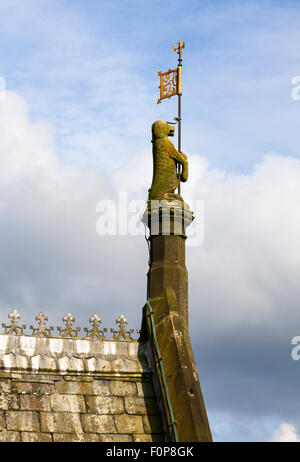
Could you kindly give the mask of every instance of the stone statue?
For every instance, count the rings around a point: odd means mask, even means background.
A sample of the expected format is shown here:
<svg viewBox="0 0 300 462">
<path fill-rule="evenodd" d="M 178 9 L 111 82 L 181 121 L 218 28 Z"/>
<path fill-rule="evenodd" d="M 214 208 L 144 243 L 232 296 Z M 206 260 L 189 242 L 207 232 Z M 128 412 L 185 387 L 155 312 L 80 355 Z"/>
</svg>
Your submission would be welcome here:
<svg viewBox="0 0 300 462">
<path fill-rule="evenodd" d="M 179 152 L 168 138 L 168 136 L 174 136 L 174 127 L 166 122 L 160 120 L 153 123 L 152 128 L 153 158 L 153 178 L 151 188 L 149 192 L 148 200 L 167 200 L 171 201 L 177 199 L 182 200 L 181 196 L 174 193 L 179 184 L 179 180 L 177 172 L 177 162 L 182 165 L 181 181 L 185 182 L 188 178 L 188 165 L 187 156 L 183 153 Z"/>
</svg>

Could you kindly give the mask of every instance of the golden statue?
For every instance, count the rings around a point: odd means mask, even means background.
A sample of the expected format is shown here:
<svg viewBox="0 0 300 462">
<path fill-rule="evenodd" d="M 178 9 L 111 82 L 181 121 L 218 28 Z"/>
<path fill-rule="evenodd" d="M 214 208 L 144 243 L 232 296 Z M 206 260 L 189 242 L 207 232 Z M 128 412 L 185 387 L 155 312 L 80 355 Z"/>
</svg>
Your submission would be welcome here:
<svg viewBox="0 0 300 462">
<path fill-rule="evenodd" d="M 174 136 L 174 127 L 166 122 L 160 120 L 153 123 L 152 128 L 153 158 L 153 178 L 151 188 L 149 192 L 148 200 L 170 200 L 178 199 L 182 201 L 181 195 L 174 193 L 178 186 L 180 181 L 186 182 L 188 178 L 188 165 L 187 156 L 183 153 L 179 152 L 168 138 L 170 136 Z M 182 171 L 179 178 L 177 171 L 177 166 L 178 162 L 182 167 Z"/>
</svg>

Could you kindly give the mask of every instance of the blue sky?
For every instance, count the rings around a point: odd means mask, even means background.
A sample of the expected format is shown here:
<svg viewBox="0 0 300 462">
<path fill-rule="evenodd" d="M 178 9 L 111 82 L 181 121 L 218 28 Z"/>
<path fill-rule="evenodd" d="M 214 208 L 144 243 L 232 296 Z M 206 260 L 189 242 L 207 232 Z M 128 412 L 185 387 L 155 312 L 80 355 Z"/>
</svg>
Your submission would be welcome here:
<svg viewBox="0 0 300 462">
<path fill-rule="evenodd" d="M 190 179 L 183 189 L 183 196 L 189 201 L 200 199 L 205 201 L 205 238 L 202 246 L 186 249 L 189 274 L 191 334 L 208 413 L 215 440 L 231 441 L 270 440 L 276 432 L 276 438 L 300 438 L 299 364 L 291 359 L 291 337 L 299 335 L 300 219 L 300 141 L 299 130 L 300 102 L 291 98 L 292 78 L 300 74 L 300 3 L 295 1 L 128 1 L 0 0 L 0 76 L 5 78 L 7 93 L 5 101 L 0 101 L 0 225 L 1 229 L 0 314 L 5 323 L 10 306 L 18 308 L 29 325 L 42 307 L 54 324 L 69 310 L 82 323 L 96 311 L 110 327 L 122 309 L 135 328 L 139 327 L 141 312 L 145 297 L 147 250 L 143 237 L 118 236 L 101 238 L 95 233 L 96 205 L 100 199 L 117 198 L 120 191 L 128 192 L 131 198 L 145 199 L 151 179 L 151 123 L 157 119 L 172 120 L 177 111 L 176 98 L 156 104 L 159 92 L 157 72 L 176 66 L 177 58 L 171 48 L 180 39 L 186 42 L 183 58 L 183 148 L 190 160 Z"/>
<path fill-rule="evenodd" d="M 6 78 L 8 88 L 19 92 L 28 101 L 31 118 L 50 121 L 55 128 L 55 141 L 60 157 L 81 164 L 93 163 L 99 168 L 114 169 L 144 148 L 151 122 L 158 118 L 169 118 L 176 115 L 176 100 L 155 105 L 158 92 L 157 71 L 176 66 L 176 57 L 171 47 L 180 38 L 185 40 L 187 45 L 184 56 L 183 136 L 186 151 L 204 154 L 213 166 L 228 170 L 247 171 L 269 150 L 280 150 L 286 155 L 297 155 L 297 116 L 298 108 L 290 98 L 291 78 L 298 73 L 300 47 L 298 38 L 299 8 L 296 2 L 225 2 L 191 1 L 187 2 L 151 1 L 71 1 L 36 1 L 1 3 L 1 42 L 3 49 L 1 72 Z M 107 157 L 100 149 L 101 144 L 105 151 L 113 149 Z"/>
</svg>

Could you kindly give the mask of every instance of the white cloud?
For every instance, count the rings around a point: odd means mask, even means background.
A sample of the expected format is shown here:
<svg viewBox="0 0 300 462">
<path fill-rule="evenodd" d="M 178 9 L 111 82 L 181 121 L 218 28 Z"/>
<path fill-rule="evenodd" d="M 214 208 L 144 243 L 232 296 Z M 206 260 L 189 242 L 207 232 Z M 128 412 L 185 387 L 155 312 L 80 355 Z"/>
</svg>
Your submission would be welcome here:
<svg viewBox="0 0 300 462">
<path fill-rule="evenodd" d="M 197 158 L 197 164 L 202 163 L 202 168 L 193 168 L 193 158 L 190 165 L 191 177 L 190 184 L 186 186 L 190 197 L 204 198 L 205 204 L 205 240 L 201 248 L 189 250 L 189 261 L 192 294 L 201 294 L 203 306 L 210 306 L 210 310 L 203 310 L 200 315 L 211 316 L 209 323 L 213 321 L 215 326 L 223 323 L 260 322 L 266 319 L 270 320 L 283 315 L 285 307 L 281 305 L 280 297 L 290 292 L 299 297 L 300 256 L 299 252 L 300 216 L 298 204 L 300 200 L 300 161 L 294 158 L 286 158 L 274 153 L 266 156 L 249 175 L 225 175 L 220 172 L 209 171 L 204 162 Z M 197 171 L 202 172 L 197 177 Z"/>
<path fill-rule="evenodd" d="M 293 425 L 286 423 L 282 423 L 274 432 L 274 433 L 272 437 L 272 442 L 300 442 L 300 440 L 295 427 Z"/>
<path fill-rule="evenodd" d="M 124 311 L 130 321 L 130 312 L 136 313 L 136 297 L 140 295 L 139 306 L 144 303 L 143 282 L 146 287 L 143 271 L 147 261 L 143 238 L 100 238 L 96 232 L 96 205 L 101 198 L 113 198 L 116 194 L 109 175 L 100 173 L 95 169 L 83 169 L 63 164 L 56 155 L 52 143 L 51 130 L 48 125 L 32 122 L 28 119 L 27 106 L 23 99 L 11 92 L 7 92 L 6 99 L 0 106 L 0 215 L 1 237 L 0 247 L 1 257 L 0 276 L 1 294 L 0 307 L 2 319 L 6 318 L 9 308 L 15 306 L 31 320 L 33 314 L 43 307 L 54 316 L 61 318 L 66 311 L 71 311 L 82 321 L 96 310 L 103 318 L 108 317 L 111 325 L 114 317 Z M 139 327 L 140 317 L 134 317 L 135 326 Z M 135 281 L 140 289 L 136 290 Z"/>
</svg>

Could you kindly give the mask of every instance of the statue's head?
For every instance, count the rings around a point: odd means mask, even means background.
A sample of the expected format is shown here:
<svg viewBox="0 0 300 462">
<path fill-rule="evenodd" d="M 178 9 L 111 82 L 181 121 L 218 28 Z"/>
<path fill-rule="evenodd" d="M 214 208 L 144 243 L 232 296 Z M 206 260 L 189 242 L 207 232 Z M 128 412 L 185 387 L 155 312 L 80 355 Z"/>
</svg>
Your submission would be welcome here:
<svg viewBox="0 0 300 462">
<path fill-rule="evenodd" d="M 171 125 L 164 121 L 159 120 L 155 122 L 154 122 L 152 126 L 152 140 L 159 139 L 170 136 L 174 136 L 175 128 L 173 125 Z"/>
</svg>

